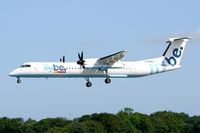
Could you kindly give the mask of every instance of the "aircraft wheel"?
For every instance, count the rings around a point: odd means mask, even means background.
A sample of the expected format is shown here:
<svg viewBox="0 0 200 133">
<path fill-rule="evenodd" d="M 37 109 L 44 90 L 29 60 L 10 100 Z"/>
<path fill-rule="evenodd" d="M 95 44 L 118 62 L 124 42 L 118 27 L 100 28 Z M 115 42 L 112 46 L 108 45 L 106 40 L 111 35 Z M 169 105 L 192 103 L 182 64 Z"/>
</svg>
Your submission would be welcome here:
<svg viewBox="0 0 200 133">
<path fill-rule="evenodd" d="M 91 82 L 87 82 L 86 85 L 87 87 L 91 87 L 92 85 L 92 83 Z"/>
<path fill-rule="evenodd" d="M 17 80 L 17 83 L 21 83 L 21 81 L 19 77 Z"/>
<path fill-rule="evenodd" d="M 106 85 L 107 84 L 111 83 L 111 79 L 110 78 L 106 78 L 105 81 Z"/>
</svg>

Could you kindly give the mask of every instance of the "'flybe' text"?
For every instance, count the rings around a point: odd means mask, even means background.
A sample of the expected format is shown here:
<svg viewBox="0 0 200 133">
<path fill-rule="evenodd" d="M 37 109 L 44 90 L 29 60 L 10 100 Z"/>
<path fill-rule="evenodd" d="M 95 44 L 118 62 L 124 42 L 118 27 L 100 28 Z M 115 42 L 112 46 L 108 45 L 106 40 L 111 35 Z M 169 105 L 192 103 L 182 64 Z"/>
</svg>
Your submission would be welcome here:
<svg viewBox="0 0 200 133">
<path fill-rule="evenodd" d="M 53 64 L 54 73 L 66 73 L 66 70 L 64 66 L 62 65 L 57 65 Z"/>
</svg>

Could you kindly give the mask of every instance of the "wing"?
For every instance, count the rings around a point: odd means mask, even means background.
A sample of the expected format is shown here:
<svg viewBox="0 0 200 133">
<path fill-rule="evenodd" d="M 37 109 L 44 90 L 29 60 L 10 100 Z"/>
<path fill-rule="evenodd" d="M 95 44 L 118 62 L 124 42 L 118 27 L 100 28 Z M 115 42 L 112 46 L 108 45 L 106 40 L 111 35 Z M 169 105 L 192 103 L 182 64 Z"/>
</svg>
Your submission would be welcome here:
<svg viewBox="0 0 200 133">
<path fill-rule="evenodd" d="M 120 60 L 124 57 L 126 52 L 128 51 L 124 50 L 122 51 L 120 51 L 116 53 L 110 55 L 100 58 L 96 61 L 98 61 L 98 64 L 104 65 L 111 66 L 115 63 Z"/>
</svg>

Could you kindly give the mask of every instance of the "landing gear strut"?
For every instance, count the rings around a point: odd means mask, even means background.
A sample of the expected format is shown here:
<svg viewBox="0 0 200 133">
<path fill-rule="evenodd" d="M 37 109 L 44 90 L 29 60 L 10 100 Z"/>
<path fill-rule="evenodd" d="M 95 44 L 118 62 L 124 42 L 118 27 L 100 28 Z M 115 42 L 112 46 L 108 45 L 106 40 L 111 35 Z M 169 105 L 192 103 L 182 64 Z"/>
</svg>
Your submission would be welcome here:
<svg viewBox="0 0 200 133">
<path fill-rule="evenodd" d="M 22 82 L 21 81 L 19 77 L 18 76 L 17 81 L 18 84 Z"/>
<path fill-rule="evenodd" d="M 105 70 L 106 76 L 105 83 L 107 84 L 111 83 L 111 80 L 108 75 L 108 70 Z"/>
<path fill-rule="evenodd" d="M 92 83 L 90 82 L 88 77 L 85 78 L 87 82 L 86 83 L 86 87 L 91 87 L 92 85 Z"/>
<path fill-rule="evenodd" d="M 106 85 L 107 84 L 111 83 L 111 79 L 110 78 L 106 78 L 105 81 Z"/>
</svg>

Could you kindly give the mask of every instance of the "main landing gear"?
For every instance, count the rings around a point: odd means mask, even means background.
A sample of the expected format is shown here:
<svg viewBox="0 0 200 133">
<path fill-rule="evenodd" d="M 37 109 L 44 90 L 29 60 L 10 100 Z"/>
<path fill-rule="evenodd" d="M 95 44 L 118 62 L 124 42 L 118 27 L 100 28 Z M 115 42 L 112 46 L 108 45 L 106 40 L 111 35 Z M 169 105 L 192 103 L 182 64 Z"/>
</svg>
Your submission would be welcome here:
<svg viewBox="0 0 200 133">
<path fill-rule="evenodd" d="M 92 82 L 88 79 L 90 78 L 88 77 L 85 78 L 86 82 L 86 87 L 91 87 L 92 86 Z M 107 84 L 111 83 L 111 79 L 110 78 L 106 78 L 105 81 L 106 85 Z"/>
<path fill-rule="evenodd" d="M 105 83 L 107 84 L 111 83 L 111 80 L 108 75 L 108 70 L 105 70 L 106 76 Z"/>
<path fill-rule="evenodd" d="M 105 81 L 106 85 L 107 84 L 111 83 L 111 79 L 110 78 L 106 78 Z"/>
<path fill-rule="evenodd" d="M 17 77 L 17 82 L 18 84 L 22 82 L 21 81 L 19 77 Z"/>
</svg>

